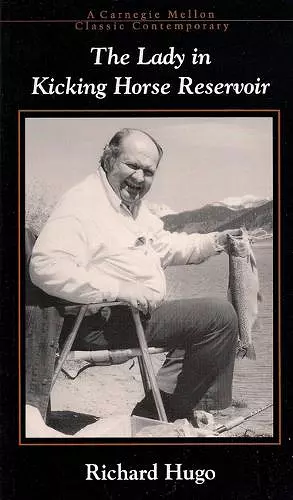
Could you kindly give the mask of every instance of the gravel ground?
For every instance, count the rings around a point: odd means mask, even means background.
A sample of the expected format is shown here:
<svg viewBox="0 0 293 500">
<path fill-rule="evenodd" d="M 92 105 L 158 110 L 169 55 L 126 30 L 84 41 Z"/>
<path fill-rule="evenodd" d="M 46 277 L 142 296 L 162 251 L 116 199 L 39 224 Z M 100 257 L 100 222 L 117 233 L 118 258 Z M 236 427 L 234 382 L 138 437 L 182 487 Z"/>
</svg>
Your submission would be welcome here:
<svg viewBox="0 0 293 500">
<path fill-rule="evenodd" d="M 62 371 L 52 392 L 51 405 L 53 419 L 50 424 L 59 430 L 72 435 L 101 418 L 105 418 L 120 415 L 130 415 L 134 406 L 144 395 L 137 361 L 129 361 L 123 364 L 101 367 L 92 367 L 84 371 L 74 380 L 70 380 Z M 254 417 L 235 428 L 220 435 L 224 437 L 272 437 L 272 425 L 264 424 Z M 246 401 L 240 401 L 236 399 L 230 408 L 217 411 L 211 411 L 214 417 L 216 426 L 222 424 L 233 418 L 246 415 L 252 408 L 247 407 Z M 155 371 L 157 371 L 162 362 L 162 355 L 152 357 Z M 237 395 L 237 386 L 233 391 L 233 396 Z"/>
</svg>

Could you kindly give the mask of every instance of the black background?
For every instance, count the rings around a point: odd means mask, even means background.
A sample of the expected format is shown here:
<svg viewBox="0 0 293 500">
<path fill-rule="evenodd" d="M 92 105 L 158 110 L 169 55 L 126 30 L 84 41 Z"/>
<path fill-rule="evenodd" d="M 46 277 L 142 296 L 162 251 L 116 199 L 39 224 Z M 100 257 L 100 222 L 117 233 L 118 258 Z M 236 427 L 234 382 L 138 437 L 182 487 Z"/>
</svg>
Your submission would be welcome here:
<svg viewBox="0 0 293 500">
<path fill-rule="evenodd" d="M 292 212 L 292 197 L 293 63 L 293 3 L 289 1 L 266 4 L 259 1 L 247 7 L 246 2 L 233 2 L 232 7 L 226 2 L 221 7 L 205 2 L 195 5 L 180 2 L 176 5 L 163 2 L 153 9 L 165 13 L 167 8 L 213 10 L 219 19 L 258 20 L 257 22 L 233 21 L 227 33 L 175 32 L 133 32 L 129 29 L 122 32 L 76 32 L 72 23 L 15 23 L 2 23 L 1 199 L 1 365 L 1 476 L 0 496 L 4 499 L 37 498 L 72 499 L 84 496 L 89 500 L 99 498 L 120 498 L 128 494 L 141 498 L 174 498 L 181 495 L 187 498 L 284 499 L 293 498 L 293 451 L 291 447 L 293 411 L 291 358 L 292 346 Z M 159 109 L 281 109 L 282 196 L 281 201 L 282 223 L 282 407 L 282 445 L 250 446 L 231 445 L 215 446 L 121 446 L 18 446 L 17 267 L 17 150 L 17 109 L 77 109 Z M 106 81 L 114 76 L 133 76 L 136 81 L 173 81 L 180 76 L 191 76 L 196 81 L 244 82 L 255 81 L 257 77 L 271 82 L 271 90 L 264 96 L 175 96 L 114 96 L 109 94 L 103 101 L 87 96 L 31 96 L 32 76 L 51 76 L 60 81 L 70 75 L 74 78 L 83 77 L 86 82 Z M 109 466 L 121 462 L 128 468 L 146 467 L 155 462 L 184 463 L 186 468 L 212 468 L 216 470 L 216 480 L 200 486 L 191 481 L 167 482 L 162 481 L 134 482 L 85 482 L 85 463 L 105 463 Z M 89 50 L 91 46 L 114 46 L 120 51 L 136 55 L 136 47 L 142 45 L 160 53 L 173 44 L 178 51 L 188 53 L 195 47 L 210 53 L 214 61 L 212 65 L 193 68 L 185 62 L 180 70 L 156 67 L 142 68 L 131 65 L 123 67 L 93 66 Z M 5 2 L 1 13 L 4 20 L 28 20 L 84 19 L 89 9 L 99 11 L 104 7 L 118 11 L 145 10 L 143 3 L 126 2 L 98 2 L 74 7 L 65 2 L 57 6 L 57 2 L 50 2 L 50 8 L 40 1 L 36 7 L 31 2 Z"/>
</svg>

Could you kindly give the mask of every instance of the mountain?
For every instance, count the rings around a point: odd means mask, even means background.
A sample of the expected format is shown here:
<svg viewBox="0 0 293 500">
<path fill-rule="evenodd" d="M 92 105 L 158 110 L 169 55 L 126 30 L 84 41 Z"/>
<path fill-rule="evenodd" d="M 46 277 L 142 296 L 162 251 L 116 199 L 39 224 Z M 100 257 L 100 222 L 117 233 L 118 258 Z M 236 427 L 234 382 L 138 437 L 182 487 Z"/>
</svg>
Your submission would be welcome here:
<svg viewBox="0 0 293 500">
<path fill-rule="evenodd" d="M 260 198 L 254 195 L 249 194 L 241 197 L 229 197 L 219 202 L 212 203 L 213 206 L 226 206 L 226 207 L 231 209 L 232 210 L 237 210 L 250 208 L 254 208 L 262 205 L 271 200 L 270 198 Z"/>
<path fill-rule="evenodd" d="M 217 229 L 221 231 L 227 229 L 231 228 L 231 229 L 240 227 L 244 226 L 250 231 L 258 229 L 262 229 L 268 232 L 272 232 L 273 228 L 273 202 L 272 200 L 260 206 L 250 209 L 241 214 L 237 214 L 237 215 L 231 222 L 227 222 L 218 226 Z"/>
<path fill-rule="evenodd" d="M 171 231 L 188 232 L 186 233 L 198 232 L 203 233 L 215 230 L 217 226 L 233 220 L 236 215 L 242 215 L 243 209 L 236 212 L 224 206 L 206 205 L 204 207 L 190 211 L 187 211 L 175 214 L 170 214 L 162 217 L 165 229 Z"/>
<path fill-rule="evenodd" d="M 151 212 L 161 218 L 162 217 L 166 215 L 173 214 L 177 213 L 168 206 L 169 205 L 154 203 L 148 203 L 148 207 Z"/>
<path fill-rule="evenodd" d="M 272 233 L 273 207 L 273 201 L 268 201 L 260 205 L 250 208 L 233 209 L 223 204 L 209 204 L 199 209 L 191 211 L 187 211 L 175 214 L 170 214 L 162 217 L 165 229 L 172 231 L 185 232 L 190 233 L 195 232 L 204 233 L 214 231 L 240 227 L 245 226 L 248 230 L 263 229 Z"/>
</svg>

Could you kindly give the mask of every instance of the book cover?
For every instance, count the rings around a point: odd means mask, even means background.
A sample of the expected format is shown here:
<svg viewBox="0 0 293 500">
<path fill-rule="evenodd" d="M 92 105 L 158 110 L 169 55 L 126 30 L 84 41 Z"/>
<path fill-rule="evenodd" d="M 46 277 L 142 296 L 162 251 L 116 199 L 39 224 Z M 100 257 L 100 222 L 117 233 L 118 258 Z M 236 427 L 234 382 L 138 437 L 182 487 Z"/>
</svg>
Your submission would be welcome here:
<svg viewBox="0 0 293 500">
<path fill-rule="evenodd" d="M 159 6 L 116 1 L 81 6 L 3 4 L 1 26 L 1 107 L 1 339 L 1 493 L 4 498 L 77 498 L 82 494 L 90 498 L 119 498 L 125 495 L 200 498 L 292 498 L 292 376 L 290 368 L 292 286 L 290 282 L 291 232 L 292 85 L 293 9 L 290 1 L 250 6 L 241 3 L 177 5 L 161 2 Z M 212 336 L 224 312 L 231 315 L 226 289 L 238 317 L 237 357 L 227 361 L 232 343 L 217 343 Z M 133 276 L 152 290 L 151 298 L 129 296 L 130 303 L 142 311 L 138 317 L 122 304 L 111 306 L 115 299 L 127 300 L 115 283 L 130 282 Z M 193 427 L 185 418 L 183 398 L 181 412 L 168 402 L 171 381 L 194 398 Z M 154 393 L 158 415 L 130 416 L 147 390 Z M 216 239 L 228 231 L 242 240 L 248 234 L 245 260 L 235 253 L 235 238 Z M 106 282 L 99 302 L 92 283 L 97 269 Z M 149 351 L 136 341 L 133 319 L 137 332 L 145 326 Z M 135 137 L 143 151 L 126 150 L 125 141 Z M 26 403 L 39 410 L 32 420 L 26 409 Z M 155 375 L 159 383 L 165 407 L 161 409 Z M 73 308 L 72 303 L 87 304 L 95 303 L 100 305 Z M 44 250 L 54 255 L 53 261 L 45 261 Z M 192 327 L 181 326 L 189 314 Z M 251 325 L 241 329 L 247 314 Z M 200 376 L 205 389 L 195 384 Z"/>
</svg>

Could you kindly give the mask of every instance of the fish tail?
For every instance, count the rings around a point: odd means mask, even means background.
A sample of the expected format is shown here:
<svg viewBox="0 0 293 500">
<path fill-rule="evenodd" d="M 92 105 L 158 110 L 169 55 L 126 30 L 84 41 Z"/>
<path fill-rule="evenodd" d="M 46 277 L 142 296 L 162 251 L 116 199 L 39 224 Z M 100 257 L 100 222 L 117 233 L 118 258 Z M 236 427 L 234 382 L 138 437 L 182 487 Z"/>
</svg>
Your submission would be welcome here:
<svg viewBox="0 0 293 500">
<path fill-rule="evenodd" d="M 236 358 L 240 358 L 241 359 L 245 358 L 253 360 L 256 360 L 256 354 L 255 349 L 253 343 L 245 345 L 240 345 L 237 350 L 236 354 Z"/>
</svg>

